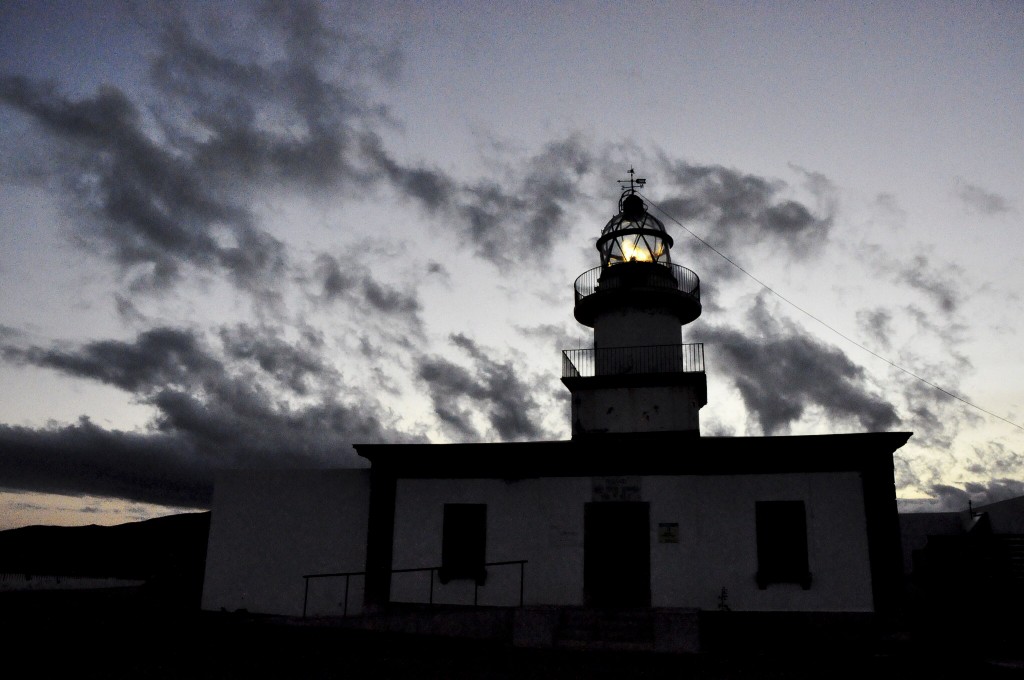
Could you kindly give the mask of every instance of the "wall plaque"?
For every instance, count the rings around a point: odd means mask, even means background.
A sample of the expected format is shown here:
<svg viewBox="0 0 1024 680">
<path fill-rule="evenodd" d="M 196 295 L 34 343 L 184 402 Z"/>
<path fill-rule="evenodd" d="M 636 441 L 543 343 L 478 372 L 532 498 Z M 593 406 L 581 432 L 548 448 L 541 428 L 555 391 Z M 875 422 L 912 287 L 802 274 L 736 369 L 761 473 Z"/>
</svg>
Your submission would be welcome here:
<svg viewBox="0 0 1024 680">
<path fill-rule="evenodd" d="M 620 476 L 616 477 L 592 477 L 593 487 L 592 500 L 596 502 L 626 502 L 624 501 L 635 502 L 641 501 L 641 478 L 637 476 Z"/>
<path fill-rule="evenodd" d="M 658 523 L 658 542 L 663 544 L 672 543 L 679 543 L 679 527 L 678 523 Z"/>
</svg>

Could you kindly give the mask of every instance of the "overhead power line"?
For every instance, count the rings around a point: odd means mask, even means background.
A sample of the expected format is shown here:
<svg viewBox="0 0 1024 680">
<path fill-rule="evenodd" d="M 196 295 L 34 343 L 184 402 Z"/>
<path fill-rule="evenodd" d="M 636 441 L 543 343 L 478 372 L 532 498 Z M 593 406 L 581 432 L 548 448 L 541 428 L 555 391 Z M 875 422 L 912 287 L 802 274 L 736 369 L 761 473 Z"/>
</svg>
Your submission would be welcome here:
<svg viewBox="0 0 1024 680">
<path fill-rule="evenodd" d="M 920 376 L 872 350 L 846 335 L 826 322 L 795 303 L 755 276 L 719 250 L 688 228 L 681 222 L 644 195 L 640 194 L 642 198 L 667 218 L 752 280 L 776 297 L 848 342 L 908 375 L 948 396 L 965 404 L 970 407 L 1022 430 L 1024 426 L 990 411 Z"/>
</svg>

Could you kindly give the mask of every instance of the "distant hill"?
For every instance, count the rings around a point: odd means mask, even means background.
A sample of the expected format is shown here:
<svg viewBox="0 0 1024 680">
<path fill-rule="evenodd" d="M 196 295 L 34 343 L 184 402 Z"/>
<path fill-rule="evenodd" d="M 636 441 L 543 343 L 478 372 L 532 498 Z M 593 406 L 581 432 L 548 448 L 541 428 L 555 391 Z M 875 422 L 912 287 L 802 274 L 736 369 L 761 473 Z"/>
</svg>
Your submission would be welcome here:
<svg viewBox="0 0 1024 680">
<path fill-rule="evenodd" d="M 0 573 L 127 579 L 145 581 L 150 588 L 169 595 L 184 596 L 191 600 L 201 593 L 210 523 L 210 512 L 174 515 L 111 526 L 92 525 L 76 527 L 32 526 L 0 531 Z"/>
</svg>

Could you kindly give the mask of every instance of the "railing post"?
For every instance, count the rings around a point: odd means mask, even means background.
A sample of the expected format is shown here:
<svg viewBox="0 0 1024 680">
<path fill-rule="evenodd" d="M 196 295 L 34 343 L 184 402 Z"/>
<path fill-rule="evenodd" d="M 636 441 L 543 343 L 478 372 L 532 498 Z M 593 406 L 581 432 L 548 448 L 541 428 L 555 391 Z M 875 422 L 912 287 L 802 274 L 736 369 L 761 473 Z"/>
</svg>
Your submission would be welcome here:
<svg viewBox="0 0 1024 680">
<path fill-rule="evenodd" d="M 343 616 L 347 617 L 348 604 L 349 596 L 350 574 L 346 574 L 345 598 L 344 601 Z"/>
<path fill-rule="evenodd" d="M 306 616 L 308 599 L 309 577 L 304 577 L 305 582 L 305 586 L 303 612 L 303 618 L 307 617 Z"/>
<path fill-rule="evenodd" d="M 524 600 L 524 578 L 525 562 L 521 561 L 519 565 L 520 567 L 520 583 L 519 606 L 523 608 Z"/>
<path fill-rule="evenodd" d="M 434 579 L 434 575 L 435 569 L 431 568 L 429 572 L 430 578 L 429 599 L 428 601 L 431 606 L 433 603 Z"/>
</svg>

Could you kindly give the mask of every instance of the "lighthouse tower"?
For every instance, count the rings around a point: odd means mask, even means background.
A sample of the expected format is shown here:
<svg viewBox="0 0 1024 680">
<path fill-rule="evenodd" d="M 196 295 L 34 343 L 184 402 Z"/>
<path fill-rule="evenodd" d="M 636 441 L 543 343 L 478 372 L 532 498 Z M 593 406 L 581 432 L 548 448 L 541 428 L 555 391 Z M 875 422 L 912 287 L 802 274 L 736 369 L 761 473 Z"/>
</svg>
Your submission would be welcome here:
<svg viewBox="0 0 1024 680">
<path fill-rule="evenodd" d="M 572 393 L 572 436 L 603 433 L 658 432 L 676 431 L 699 434 L 699 409 L 708 402 L 702 343 L 683 344 L 681 327 L 697 319 L 701 312 L 699 277 L 694 272 L 671 262 L 670 251 L 674 243 L 661 221 L 648 213 L 646 204 L 637 192 L 647 183 L 630 169 L 630 179 L 620 181 L 622 188 L 617 214 L 607 223 L 596 243 L 601 265 L 580 275 L 575 282 L 575 319 L 594 330 L 594 348 L 563 351 L 562 381 Z"/>
</svg>

